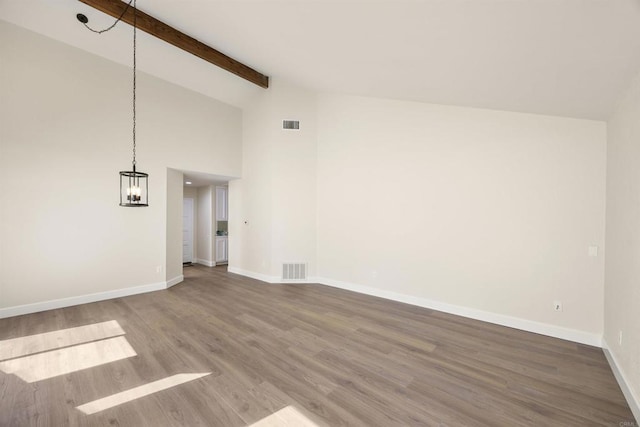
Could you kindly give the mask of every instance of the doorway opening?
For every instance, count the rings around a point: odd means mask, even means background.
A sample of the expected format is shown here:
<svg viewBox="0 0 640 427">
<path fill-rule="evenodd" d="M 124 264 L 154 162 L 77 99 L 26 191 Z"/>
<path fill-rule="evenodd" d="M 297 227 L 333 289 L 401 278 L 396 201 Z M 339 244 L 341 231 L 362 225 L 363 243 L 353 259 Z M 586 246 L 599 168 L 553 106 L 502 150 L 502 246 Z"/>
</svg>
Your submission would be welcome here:
<svg viewBox="0 0 640 427">
<path fill-rule="evenodd" d="M 211 267 L 228 264 L 229 245 L 228 224 L 229 220 L 228 201 L 228 182 L 232 178 L 187 171 L 183 171 L 183 268 L 195 264 Z"/>
<path fill-rule="evenodd" d="M 183 239 L 183 249 L 182 251 L 183 257 L 182 261 L 184 266 L 193 263 L 194 247 L 194 234 L 195 226 L 194 203 L 194 199 L 190 197 L 185 197 L 183 200 L 183 231 L 182 235 Z"/>
</svg>

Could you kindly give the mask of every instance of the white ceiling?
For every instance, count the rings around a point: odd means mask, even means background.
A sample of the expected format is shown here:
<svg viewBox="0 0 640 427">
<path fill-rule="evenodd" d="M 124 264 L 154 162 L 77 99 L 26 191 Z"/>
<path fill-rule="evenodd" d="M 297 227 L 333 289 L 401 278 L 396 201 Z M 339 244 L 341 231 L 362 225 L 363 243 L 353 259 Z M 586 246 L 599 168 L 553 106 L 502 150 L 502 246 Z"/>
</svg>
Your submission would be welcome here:
<svg viewBox="0 0 640 427">
<path fill-rule="evenodd" d="M 226 186 L 231 179 L 234 178 L 229 177 L 198 172 L 192 171 L 183 171 L 183 183 L 185 187 L 200 187 L 212 185 L 222 186 Z M 191 184 L 187 184 L 187 182 L 191 182 Z"/>
<path fill-rule="evenodd" d="M 447 104 L 605 120 L 620 96 L 640 69 L 640 0 L 297 0 L 281 1 L 259 0 L 137 0 L 140 9 L 272 77 L 316 90 Z M 75 19 L 76 12 L 84 12 L 95 27 L 107 26 L 114 20 L 74 0 L 0 0 L 0 18 L 124 64 L 130 64 L 130 27 L 121 24 L 113 31 L 97 36 L 84 29 Z M 141 36 L 139 48 L 139 66 L 141 70 L 240 107 L 261 89 L 175 48 L 148 36 Z"/>
</svg>

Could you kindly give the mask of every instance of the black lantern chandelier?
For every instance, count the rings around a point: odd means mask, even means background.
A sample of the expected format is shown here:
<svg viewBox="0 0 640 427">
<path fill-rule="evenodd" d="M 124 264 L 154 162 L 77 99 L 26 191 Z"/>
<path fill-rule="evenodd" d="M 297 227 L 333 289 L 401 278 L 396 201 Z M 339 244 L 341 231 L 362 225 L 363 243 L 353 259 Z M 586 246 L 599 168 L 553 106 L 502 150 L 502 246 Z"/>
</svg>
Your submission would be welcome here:
<svg viewBox="0 0 640 427">
<path fill-rule="evenodd" d="M 133 3 L 133 60 L 132 111 L 133 115 L 132 138 L 133 145 L 132 158 L 132 171 L 119 171 L 120 181 L 120 206 L 129 207 L 144 207 L 148 206 L 148 174 L 140 171 L 136 171 L 136 73 L 137 69 L 136 54 L 137 16 L 136 0 L 130 0 L 125 9 L 118 19 L 109 27 L 103 30 L 94 30 L 87 25 L 88 20 L 86 16 L 81 14 L 77 14 L 77 19 L 85 25 L 90 31 L 100 34 L 110 30 L 120 21 Z"/>
<path fill-rule="evenodd" d="M 134 14 L 133 21 L 133 90 L 132 104 L 133 120 L 132 134 L 133 148 L 132 171 L 120 171 L 120 206 L 131 207 L 148 206 L 148 174 L 142 172 L 136 171 L 136 69 L 136 34 L 137 30 L 136 21 L 136 0 L 133 0 L 133 10 Z"/>
</svg>

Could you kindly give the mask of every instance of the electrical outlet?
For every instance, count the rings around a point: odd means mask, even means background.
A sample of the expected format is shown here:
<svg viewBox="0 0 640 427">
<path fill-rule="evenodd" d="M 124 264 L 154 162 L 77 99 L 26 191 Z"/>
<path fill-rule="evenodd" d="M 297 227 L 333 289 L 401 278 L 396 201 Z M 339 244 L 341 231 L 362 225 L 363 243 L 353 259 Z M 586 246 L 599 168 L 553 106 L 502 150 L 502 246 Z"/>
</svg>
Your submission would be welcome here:
<svg viewBox="0 0 640 427">
<path fill-rule="evenodd" d="M 623 344 L 623 334 L 621 330 L 619 332 L 619 345 L 622 346 Z"/>
<path fill-rule="evenodd" d="M 377 279 L 378 275 L 378 272 L 374 270 L 374 271 L 371 272 L 371 276 L 373 279 Z"/>
<path fill-rule="evenodd" d="M 156 273 L 161 273 L 162 271 L 162 266 L 160 265 L 159 264 L 156 268 Z"/>
<path fill-rule="evenodd" d="M 562 301 L 554 301 L 553 304 L 554 311 L 561 312 L 563 311 Z"/>
</svg>

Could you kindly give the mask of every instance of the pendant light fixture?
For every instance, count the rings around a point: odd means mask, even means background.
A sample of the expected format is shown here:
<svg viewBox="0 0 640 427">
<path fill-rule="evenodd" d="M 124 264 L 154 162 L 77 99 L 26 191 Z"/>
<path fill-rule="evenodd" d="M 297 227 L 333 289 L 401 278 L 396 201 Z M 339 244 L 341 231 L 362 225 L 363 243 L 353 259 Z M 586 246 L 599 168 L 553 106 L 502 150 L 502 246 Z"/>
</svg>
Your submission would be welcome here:
<svg viewBox="0 0 640 427">
<path fill-rule="evenodd" d="M 113 28 L 122 18 L 133 3 L 133 74 L 132 97 L 132 117 L 133 115 L 132 128 L 132 171 L 119 171 L 120 181 L 120 206 L 127 207 L 144 207 L 148 206 L 148 174 L 140 171 L 136 170 L 136 74 L 137 68 L 136 55 L 137 15 L 136 0 L 130 0 L 122 14 L 111 26 L 103 30 L 94 30 L 87 25 L 88 19 L 84 14 L 77 14 L 77 19 L 93 32 L 100 34 Z"/>
<path fill-rule="evenodd" d="M 132 171 L 120 171 L 120 206 L 129 207 L 137 207 L 148 206 L 148 174 L 140 171 L 136 171 L 136 70 L 136 34 L 137 30 L 136 25 L 136 0 L 133 0 L 133 10 L 134 14 L 133 21 L 133 89 L 132 103 L 133 121 L 132 136 L 133 146 Z"/>
</svg>

